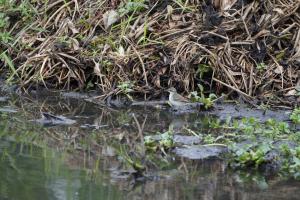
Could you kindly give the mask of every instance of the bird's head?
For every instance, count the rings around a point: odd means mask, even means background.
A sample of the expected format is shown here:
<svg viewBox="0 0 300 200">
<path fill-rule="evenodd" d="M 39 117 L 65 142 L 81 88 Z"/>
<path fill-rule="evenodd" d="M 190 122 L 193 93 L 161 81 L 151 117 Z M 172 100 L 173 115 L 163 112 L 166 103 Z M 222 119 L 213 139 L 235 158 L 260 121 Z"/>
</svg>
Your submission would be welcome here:
<svg viewBox="0 0 300 200">
<path fill-rule="evenodd" d="M 171 93 L 176 93 L 177 92 L 175 88 L 173 87 L 172 87 L 167 90 L 167 91 Z"/>
</svg>

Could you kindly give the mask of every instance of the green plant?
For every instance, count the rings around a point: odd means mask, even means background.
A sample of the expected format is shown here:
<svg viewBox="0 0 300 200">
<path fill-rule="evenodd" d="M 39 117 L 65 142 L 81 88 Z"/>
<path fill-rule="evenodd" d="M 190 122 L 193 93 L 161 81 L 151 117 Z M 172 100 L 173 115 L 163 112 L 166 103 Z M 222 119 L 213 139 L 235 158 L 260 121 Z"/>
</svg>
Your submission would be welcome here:
<svg viewBox="0 0 300 200">
<path fill-rule="evenodd" d="M 119 156 L 123 158 L 126 163 L 133 168 L 138 172 L 140 173 L 144 171 L 145 169 L 145 167 L 142 162 L 142 158 L 136 155 L 129 155 L 128 152 L 129 150 L 125 147 L 127 146 L 121 145 L 117 151 Z"/>
<path fill-rule="evenodd" d="M 187 5 L 188 1 L 178 0 L 174 0 L 175 3 L 181 8 L 183 12 L 186 11 L 188 11 L 193 12 L 194 8 Z"/>
<path fill-rule="evenodd" d="M 297 132 L 293 133 L 291 133 L 288 138 L 288 139 L 292 141 L 294 141 L 300 143 L 300 131 Z"/>
<path fill-rule="evenodd" d="M 266 161 L 266 154 L 272 149 L 272 145 L 269 143 L 265 142 L 259 143 L 261 142 L 258 142 L 249 144 L 241 145 L 234 145 L 236 144 L 230 145 L 230 147 L 229 148 L 232 154 L 231 155 L 235 166 L 240 167 L 244 167 L 255 166 L 255 168 L 257 168 Z"/>
<path fill-rule="evenodd" d="M 134 83 L 133 83 L 129 81 L 124 81 L 126 82 L 122 82 L 118 84 L 117 88 L 119 88 L 121 93 L 126 95 L 130 100 L 132 100 L 132 96 L 130 94 L 133 90 Z"/>
<path fill-rule="evenodd" d="M 266 64 L 262 62 L 262 63 L 257 64 L 256 69 L 257 67 L 258 71 L 262 71 L 266 69 L 267 69 L 267 65 Z"/>
<path fill-rule="evenodd" d="M 135 12 L 140 11 L 144 9 L 148 8 L 146 4 L 145 5 L 145 0 L 131 0 L 127 1 L 127 3 L 119 8 L 118 11 L 121 15 L 122 16 L 123 16 L 132 12 Z"/>
<path fill-rule="evenodd" d="M 211 71 L 213 69 L 208 65 L 204 64 L 200 64 L 199 63 L 198 68 L 196 72 L 196 74 L 199 74 L 199 78 L 202 79 L 204 74 L 206 74 L 206 73 Z"/>
<path fill-rule="evenodd" d="M 20 11 L 20 12 L 22 16 L 27 18 L 30 19 L 35 15 L 33 14 L 37 14 L 37 12 L 31 4 L 30 1 L 22 1 L 20 5 L 14 10 L 19 11 Z"/>
<path fill-rule="evenodd" d="M 4 29 L 7 28 L 9 24 L 8 19 L 8 17 L 4 14 L 6 13 L 0 13 L 0 44 L 3 43 L 1 44 L 6 44 L 13 40 L 13 39 L 9 32 L 8 32 Z"/>
<path fill-rule="evenodd" d="M 216 139 L 217 138 L 215 138 L 210 134 L 208 134 L 203 137 L 203 142 L 206 144 L 211 144 L 215 143 Z"/>
<path fill-rule="evenodd" d="M 295 108 L 291 114 L 290 116 L 290 120 L 292 120 L 292 122 L 296 124 L 300 124 L 300 108 Z"/>
<path fill-rule="evenodd" d="M 145 136 L 144 139 L 144 143 L 147 149 L 151 151 L 155 151 L 158 149 L 159 149 L 164 152 L 164 149 L 168 149 L 172 148 L 174 144 L 174 139 L 173 137 L 174 133 L 173 128 L 174 127 L 170 126 L 168 131 L 167 131 L 163 133 L 157 133 L 156 135 L 152 136 Z"/>
<path fill-rule="evenodd" d="M 282 169 L 283 171 L 289 174 L 293 174 L 295 178 L 300 178 L 300 147 L 292 148 L 291 148 L 287 145 L 281 145 L 281 151 L 283 155 L 285 158 Z"/>
<path fill-rule="evenodd" d="M 191 92 L 190 95 L 190 99 L 194 102 L 198 102 L 203 103 L 205 109 L 209 109 L 209 108 L 213 107 L 214 103 L 214 100 L 218 97 L 214 94 L 209 94 L 208 98 L 207 96 L 206 98 L 204 94 L 204 89 L 202 85 L 198 84 L 198 87 L 200 91 L 200 93 L 199 93 L 196 91 Z"/>
<path fill-rule="evenodd" d="M 11 37 L 10 33 L 6 32 L 0 32 L 0 43 L 2 43 L 6 44 L 12 41 L 13 41 L 13 37 Z"/>
<path fill-rule="evenodd" d="M 0 28 L 5 28 L 6 27 L 8 23 L 8 19 L 4 13 L 0 13 Z"/>
<path fill-rule="evenodd" d="M 8 84 L 11 83 L 12 80 L 15 75 L 18 75 L 15 67 L 12 60 L 11 59 L 5 52 L 4 52 L 0 54 L 0 59 L 4 61 L 4 63 L 8 66 L 10 71 L 10 75 L 6 80 L 6 81 Z"/>
</svg>

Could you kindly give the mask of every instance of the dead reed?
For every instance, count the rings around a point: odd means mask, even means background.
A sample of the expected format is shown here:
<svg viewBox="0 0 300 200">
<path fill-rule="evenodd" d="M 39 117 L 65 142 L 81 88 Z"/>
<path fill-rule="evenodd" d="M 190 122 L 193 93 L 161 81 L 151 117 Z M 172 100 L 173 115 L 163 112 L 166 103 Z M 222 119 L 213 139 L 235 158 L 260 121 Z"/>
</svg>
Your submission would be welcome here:
<svg viewBox="0 0 300 200">
<path fill-rule="evenodd" d="M 198 84 L 203 85 L 207 91 L 219 94 L 232 92 L 247 97 L 253 97 L 276 104 L 296 104 L 300 81 L 300 0 L 268 0 L 264 1 L 242 0 L 211 1 L 189 0 L 158 1 L 150 0 L 94 0 L 82 1 L 78 0 L 18 1 L 1 0 L 0 5 L 0 29 L 1 65 L 3 72 L 7 72 L 7 80 L 17 82 L 23 89 L 42 85 L 48 88 L 65 89 L 82 89 L 97 88 L 106 97 L 113 94 L 132 92 L 154 96 L 160 94 L 161 89 L 173 86 L 187 93 L 197 89 Z"/>
</svg>

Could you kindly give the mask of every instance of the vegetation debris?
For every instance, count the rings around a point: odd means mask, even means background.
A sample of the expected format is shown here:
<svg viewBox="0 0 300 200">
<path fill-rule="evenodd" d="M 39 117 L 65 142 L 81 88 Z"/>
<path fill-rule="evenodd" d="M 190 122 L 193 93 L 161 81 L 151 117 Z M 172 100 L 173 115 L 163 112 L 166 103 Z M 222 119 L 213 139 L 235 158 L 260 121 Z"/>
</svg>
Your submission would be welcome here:
<svg viewBox="0 0 300 200">
<path fill-rule="evenodd" d="M 41 85 L 50 89 L 67 89 L 72 90 L 97 88 L 104 98 L 124 91 L 123 83 L 130 85 L 130 93 L 155 97 L 161 93 L 163 89 L 174 86 L 181 92 L 189 93 L 198 89 L 198 84 L 202 85 L 208 93 L 222 94 L 237 94 L 248 98 L 255 97 L 270 104 L 282 104 L 292 106 L 300 100 L 296 91 L 300 83 L 300 2 L 291 0 L 256 1 L 252 0 L 221 1 L 213 0 L 187 0 L 160 1 L 146 0 L 124 0 L 102 1 L 90 0 L 86 1 L 52 0 L 18 1 L 0 0 L 0 67 L 8 83 L 16 83 L 23 89 L 35 88 Z"/>
</svg>

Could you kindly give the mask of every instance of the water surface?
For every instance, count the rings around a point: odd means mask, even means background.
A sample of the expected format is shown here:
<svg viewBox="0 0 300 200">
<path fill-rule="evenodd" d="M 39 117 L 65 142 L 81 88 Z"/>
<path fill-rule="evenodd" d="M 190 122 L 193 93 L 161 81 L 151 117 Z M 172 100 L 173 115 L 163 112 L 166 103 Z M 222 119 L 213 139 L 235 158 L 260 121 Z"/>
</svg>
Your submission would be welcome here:
<svg viewBox="0 0 300 200">
<path fill-rule="evenodd" d="M 81 100 L 69 98 L 63 98 L 56 94 L 54 95 L 49 94 L 35 97 L 21 97 L 7 96 L 0 101 L 0 199 L 58 199 L 180 199 L 218 199 L 222 200 L 251 199 L 300 199 L 300 182 L 278 176 L 265 176 L 258 172 L 232 171 L 228 168 L 226 163 L 218 159 L 202 160 L 192 160 L 180 157 L 173 154 L 166 156 L 160 154 L 156 155 L 144 154 L 143 145 L 139 127 L 143 127 L 142 135 L 161 133 L 168 130 L 171 125 L 178 134 L 183 133 L 186 129 L 207 131 L 207 122 L 218 119 L 225 120 L 227 116 L 237 116 L 239 112 L 224 108 L 222 116 L 216 112 L 173 113 L 164 108 L 157 109 L 153 108 L 141 107 L 118 109 L 103 107 Z M 73 125 L 43 126 L 35 121 L 41 118 L 41 111 L 63 116 L 76 121 Z M 146 167 L 144 176 L 139 176 L 125 159 L 128 157 L 140 160 Z M 258 112 L 253 112 L 254 117 L 262 114 Z M 277 114 L 269 112 L 272 116 Z M 282 113 L 278 117 L 283 117 Z"/>
</svg>

